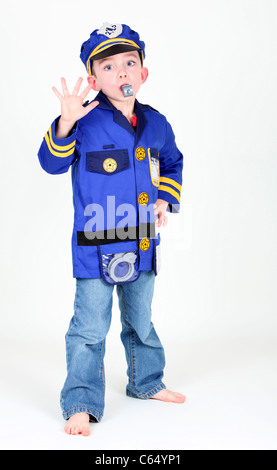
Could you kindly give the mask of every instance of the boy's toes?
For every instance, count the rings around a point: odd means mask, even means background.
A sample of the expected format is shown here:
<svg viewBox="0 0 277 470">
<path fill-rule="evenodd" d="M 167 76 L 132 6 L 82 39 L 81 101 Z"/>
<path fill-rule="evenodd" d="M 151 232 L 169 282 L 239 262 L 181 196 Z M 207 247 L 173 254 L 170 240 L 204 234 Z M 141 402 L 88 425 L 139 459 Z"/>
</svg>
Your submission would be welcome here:
<svg viewBox="0 0 277 470">
<path fill-rule="evenodd" d="M 187 398 L 183 395 L 179 393 L 173 392 L 167 389 L 164 389 L 162 390 L 153 396 L 151 398 L 159 400 L 166 402 L 180 403 L 184 403 L 186 399 Z"/>
<path fill-rule="evenodd" d="M 64 430 L 67 434 L 71 434 L 71 426 L 67 425 L 66 425 L 64 429 Z"/>
<path fill-rule="evenodd" d="M 75 435 L 79 434 L 80 433 L 80 429 L 79 426 L 75 426 L 72 431 L 72 434 Z"/>
<path fill-rule="evenodd" d="M 89 436 L 90 434 L 89 415 L 86 413 L 76 413 L 76 414 L 70 417 L 64 429 L 67 434 L 76 435 L 81 434 L 84 436 Z"/>
<path fill-rule="evenodd" d="M 176 402 L 180 403 L 184 403 L 186 399 L 186 397 L 184 395 L 180 394 L 176 394 L 175 397 Z"/>
<path fill-rule="evenodd" d="M 90 428 L 85 426 L 83 429 L 83 433 L 82 431 L 83 436 L 85 436 L 85 437 L 90 435 Z"/>
</svg>

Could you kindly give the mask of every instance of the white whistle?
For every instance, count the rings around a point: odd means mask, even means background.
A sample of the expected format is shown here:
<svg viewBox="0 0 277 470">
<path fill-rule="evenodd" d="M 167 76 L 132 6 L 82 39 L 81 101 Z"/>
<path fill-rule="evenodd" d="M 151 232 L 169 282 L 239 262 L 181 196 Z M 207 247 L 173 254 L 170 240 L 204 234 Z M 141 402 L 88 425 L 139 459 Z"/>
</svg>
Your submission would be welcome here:
<svg viewBox="0 0 277 470">
<path fill-rule="evenodd" d="M 123 95 L 126 98 L 132 96 L 133 96 L 133 90 L 132 85 L 123 85 L 121 88 Z"/>
</svg>

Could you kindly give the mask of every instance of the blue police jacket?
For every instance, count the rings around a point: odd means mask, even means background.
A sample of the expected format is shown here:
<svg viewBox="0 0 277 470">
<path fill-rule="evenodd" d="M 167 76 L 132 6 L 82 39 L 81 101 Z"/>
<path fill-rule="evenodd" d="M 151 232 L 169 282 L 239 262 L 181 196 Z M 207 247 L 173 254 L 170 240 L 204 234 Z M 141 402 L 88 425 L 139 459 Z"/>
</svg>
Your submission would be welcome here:
<svg viewBox="0 0 277 470">
<path fill-rule="evenodd" d="M 136 252 L 136 271 L 141 272 L 154 269 L 157 274 L 157 249 L 160 242 L 159 236 L 155 236 L 153 205 L 159 197 L 169 203 L 168 210 L 172 212 L 179 212 L 182 178 L 183 156 L 176 146 L 174 132 L 164 116 L 149 106 L 135 101 L 136 127 L 132 126 L 124 115 L 114 107 L 101 91 L 94 99 L 100 102 L 97 107 L 77 122 L 70 135 L 63 139 L 58 139 L 55 134 L 56 124 L 59 118 L 54 120 L 44 138 L 38 153 L 40 164 L 45 171 L 51 174 L 66 173 L 71 166 L 74 213 L 74 222 L 72 240 L 73 278 L 102 278 L 106 263 L 110 254 Z"/>
</svg>

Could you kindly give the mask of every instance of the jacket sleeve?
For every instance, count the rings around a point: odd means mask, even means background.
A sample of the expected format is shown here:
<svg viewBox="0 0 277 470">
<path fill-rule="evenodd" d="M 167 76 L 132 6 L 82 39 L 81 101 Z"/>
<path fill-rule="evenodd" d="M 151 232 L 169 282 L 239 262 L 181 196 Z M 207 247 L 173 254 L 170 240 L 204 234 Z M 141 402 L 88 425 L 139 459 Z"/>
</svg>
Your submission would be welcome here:
<svg viewBox="0 0 277 470">
<path fill-rule="evenodd" d="M 168 121 L 166 124 L 166 137 L 164 146 L 160 151 L 160 175 L 158 193 L 158 198 L 165 200 L 169 203 L 168 210 L 171 212 L 179 212 L 180 208 L 182 183 L 183 156 L 177 147 L 175 141 L 175 137 L 172 129 Z"/>
<path fill-rule="evenodd" d="M 77 128 L 75 128 L 67 138 L 59 139 L 56 136 L 56 125 L 59 119 L 59 116 L 51 125 L 44 138 L 39 150 L 38 155 L 39 161 L 42 167 L 47 173 L 54 174 L 59 174 L 67 172 L 69 168 L 78 155 L 76 150 L 77 140 Z"/>
</svg>

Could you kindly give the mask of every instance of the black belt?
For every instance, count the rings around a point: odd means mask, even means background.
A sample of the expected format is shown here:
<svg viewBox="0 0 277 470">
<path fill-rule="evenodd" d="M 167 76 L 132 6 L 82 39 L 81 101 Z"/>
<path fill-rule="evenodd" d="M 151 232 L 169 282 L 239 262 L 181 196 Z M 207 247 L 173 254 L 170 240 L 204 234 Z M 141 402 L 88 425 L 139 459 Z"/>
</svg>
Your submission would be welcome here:
<svg viewBox="0 0 277 470">
<path fill-rule="evenodd" d="M 138 240 L 142 238 L 155 238 L 155 223 L 143 223 L 136 227 L 126 227 L 106 230 L 94 232 L 92 231 L 89 232 L 77 231 L 77 244 L 80 246 L 96 246 L 127 241 L 131 241 Z"/>
</svg>

